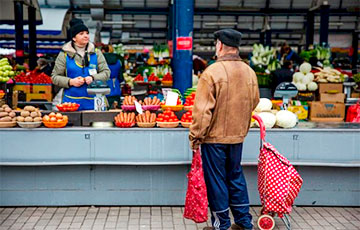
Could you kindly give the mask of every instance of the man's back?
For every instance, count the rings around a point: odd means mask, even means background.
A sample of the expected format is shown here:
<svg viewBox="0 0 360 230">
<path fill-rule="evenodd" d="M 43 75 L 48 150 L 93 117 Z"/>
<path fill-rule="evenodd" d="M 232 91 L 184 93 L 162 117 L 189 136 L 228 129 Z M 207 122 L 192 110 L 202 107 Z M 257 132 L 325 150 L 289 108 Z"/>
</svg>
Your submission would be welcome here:
<svg viewBox="0 0 360 230">
<path fill-rule="evenodd" d="M 226 55 L 219 58 L 217 62 L 207 68 L 202 75 L 199 81 L 193 113 L 194 120 L 190 130 L 190 139 L 202 139 L 202 143 L 212 143 L 233 144 L 242 142 L 248 131 L 251 117 L 251 113 L 256 106 L 259 100 L 259 94 L 256 75 L 252 69 L 246 64 L 241 61 L 238 55 Z"/>
</svg>

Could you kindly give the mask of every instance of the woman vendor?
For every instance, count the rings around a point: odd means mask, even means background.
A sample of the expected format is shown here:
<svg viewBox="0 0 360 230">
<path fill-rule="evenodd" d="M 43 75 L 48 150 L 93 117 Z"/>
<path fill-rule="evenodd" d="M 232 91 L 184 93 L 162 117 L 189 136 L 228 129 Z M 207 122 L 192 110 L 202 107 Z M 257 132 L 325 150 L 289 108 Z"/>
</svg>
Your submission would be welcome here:
<svg viewBox="0 0 360 230">
<path fill-rule="evenodd" d="M 110 76 L 110 71 L 103 55 L 101 51 L 95 48 L 95 45 L 89 41 L 89 31 L 81 19 L 72 19 L 70 23 L 71 28 L 70 29 L 72 40 L 64 45 L 56 60 L 53 72 L 52 73 L 52 78 L 53 84 L 64 88 L 64 93 L 62 102 L 74 102 L 80 104 L 79 110 L 94 110 L 94 95 L 89 95 L 87 92 L 87 86 L 95 80 L 99 80 L 106 82 Z"/>
</svg>

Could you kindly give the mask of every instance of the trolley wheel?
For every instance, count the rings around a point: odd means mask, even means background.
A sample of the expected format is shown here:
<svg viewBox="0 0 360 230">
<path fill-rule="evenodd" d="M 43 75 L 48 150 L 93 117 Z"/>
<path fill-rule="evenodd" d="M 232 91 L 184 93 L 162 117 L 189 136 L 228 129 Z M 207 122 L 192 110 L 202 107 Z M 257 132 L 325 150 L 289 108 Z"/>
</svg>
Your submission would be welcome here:
<svg viewBox="0 0 360 230">
<path fill-rule="evenodd" d="M 258 226 L 260 230 L 272 230 L 275 226 L 275 220 L 269 215 L 261 215 L 258 220 L 257 223 Z"/>
</svg>

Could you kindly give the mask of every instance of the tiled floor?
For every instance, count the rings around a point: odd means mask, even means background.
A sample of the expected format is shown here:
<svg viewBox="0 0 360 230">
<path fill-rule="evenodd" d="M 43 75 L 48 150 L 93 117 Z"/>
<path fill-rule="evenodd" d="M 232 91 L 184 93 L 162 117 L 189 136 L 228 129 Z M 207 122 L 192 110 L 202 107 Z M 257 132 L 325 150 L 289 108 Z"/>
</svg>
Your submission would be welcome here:
<svg viewBox="0 0 360 230">
<path fill-rule="evenodd" d="M 104 229 L 139 230 L 197 230 L 209 225 L 209 223 L 196 224 L 193 222 L 182 218 L 183 207 L 36 207 L 4 208 L 0 208 L 0 230 L 26 230 L 34 229 L 38 230 L 63 229 L 91 229 L 96 230 Z M 292 229 L 324 229 L 328 230 L 333 229 L 360 229 L 360 208 L 334 207 L 294 207 L 291 217 Z M 251 212 L 255 222 L 259 213 L 260 207 L 251 207 Z M 276 217 L 276 225 L 275 229 L 286 229 L 282 221 Z M 258 229 L 255 225 L 254 229 Z"/>
</svg>

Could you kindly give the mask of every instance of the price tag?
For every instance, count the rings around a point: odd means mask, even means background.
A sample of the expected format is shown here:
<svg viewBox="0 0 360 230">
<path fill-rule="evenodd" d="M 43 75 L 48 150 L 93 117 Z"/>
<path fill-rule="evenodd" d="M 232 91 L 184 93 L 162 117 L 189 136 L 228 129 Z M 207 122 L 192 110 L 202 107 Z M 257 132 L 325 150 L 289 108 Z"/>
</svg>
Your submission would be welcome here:
<svg viewBox="0 0 360 230">
<path fill-rule="evenodd" d="M 136 110 L 139 114 L 143 114 L 143 111 L 141 106 L 140 103 L 139 103 L 136 101 L 134 101 L 136 109 Z"/>
<path fill-rule="evenodd" d="M 179 94 L 178 96 L 178 94 L 171 91 L 170 90 L 167 94 L 165 105 L 170 106 L 176 106 L 177 104 Z"/>
</svg>

